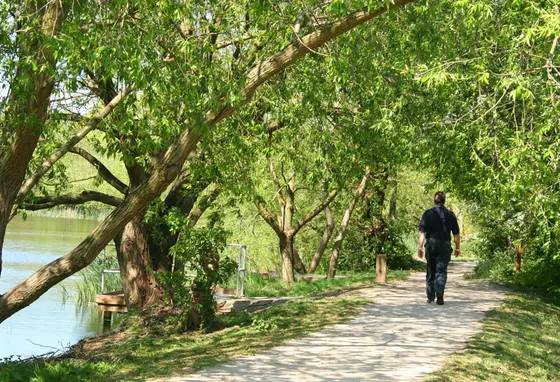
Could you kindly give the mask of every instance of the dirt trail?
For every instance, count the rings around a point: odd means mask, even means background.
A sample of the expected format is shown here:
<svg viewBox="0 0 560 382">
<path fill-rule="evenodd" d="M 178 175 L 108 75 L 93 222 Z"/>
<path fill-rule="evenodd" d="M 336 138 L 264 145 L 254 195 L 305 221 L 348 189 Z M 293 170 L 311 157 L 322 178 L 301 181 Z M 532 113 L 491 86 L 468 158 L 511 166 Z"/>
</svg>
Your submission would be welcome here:
<svg viewBox="0 0 560 382">
<path fill-rule="evenodd" d="M 484 313 L 498 306 L 505 296 L 505 289 L 483 282 L 471 282 L 464 280 L 463 274 L 472 271 L 473 263 L 460 263 L 450 268 L 444 306 L 426 304 L 424 273 L 415 273 L 406 281 L 379 287 L 356 290 L 345 294 L 375 299 L 375 304 L 369 305 L 353 320 L 284 344 L 254 356 L 241 357 L 229 363 L 208 369 L 198 374 L 167 379 L 171 381 L 331 381 L 339 380 L 350 381 L 408 381 L 421 380 L 426 374 L 439 369 L 450 354 L 465 347 L 466 340 L 480 330 Z"/>
</svg>

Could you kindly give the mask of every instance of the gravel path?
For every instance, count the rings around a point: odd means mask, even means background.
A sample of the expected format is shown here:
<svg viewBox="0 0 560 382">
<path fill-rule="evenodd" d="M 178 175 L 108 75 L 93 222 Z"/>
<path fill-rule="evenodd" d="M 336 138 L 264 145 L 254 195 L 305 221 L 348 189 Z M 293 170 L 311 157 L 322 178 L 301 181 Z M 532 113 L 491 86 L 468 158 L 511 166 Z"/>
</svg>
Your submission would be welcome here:
<svg viewBox="0 0 560 382">
<path fill-rule="evenodd" d="M 368 306 L 353 320 L 284 344 L 254 356 L 241 357 L 230 363 L 211 368 L 197 374 L 169 379 L 173 381 L 408 381 L 421 380 L 426 374 L 438 370 L 449 355 L 465 347 L 466 340 L 481 330 L 481 321 L 486 311 L 496 308 L 505 296 L 505 289 L 483 282 L 471 282 L 464 280 L 463 275 L 472 270 L 473 264 L 464 262 L 450 267 L 444 306 L 426 303 L 424 273 L 415 273 L 406 281 L 380 287 L 357 290 L 344 294 L 372 298 L 376 303 Z"/>
</svg>

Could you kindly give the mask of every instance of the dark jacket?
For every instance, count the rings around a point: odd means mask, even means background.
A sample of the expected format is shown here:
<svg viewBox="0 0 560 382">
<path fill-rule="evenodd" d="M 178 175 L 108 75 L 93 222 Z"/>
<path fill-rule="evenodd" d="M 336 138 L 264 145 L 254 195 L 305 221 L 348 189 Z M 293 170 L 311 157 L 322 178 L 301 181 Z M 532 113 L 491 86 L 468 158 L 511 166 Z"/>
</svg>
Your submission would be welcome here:
<svg viewBox="0 0 560 382">
<path fill-rule="evenodd" d="M 459 234 L 459 229 L 456 216 L 453 212 L 447 209 L 442 205 L 438 205 L 424 212 L 419 227 L 419 231 L 425 233 L 427 239 L 434 238 L 448 241 L 452 240 L 450 234 L 451 232 L 455 235 Z"/>
</svg>

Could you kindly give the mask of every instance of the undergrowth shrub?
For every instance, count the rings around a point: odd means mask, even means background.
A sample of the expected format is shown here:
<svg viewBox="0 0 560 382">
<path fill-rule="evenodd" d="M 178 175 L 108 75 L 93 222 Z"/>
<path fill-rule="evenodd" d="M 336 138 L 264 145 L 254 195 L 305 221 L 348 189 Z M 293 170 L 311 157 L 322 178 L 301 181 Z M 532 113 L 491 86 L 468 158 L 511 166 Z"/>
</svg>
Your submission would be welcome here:
<svg viewBox="0 0 560 382">
<path fill-rule="evenodd" d="M 410 225 L 398 221 L 387 223 L 384 236 L 371 238 L 366 240 L 362 229 L 357 227 L 351 227 L 346 236 L 337 269 L 341 271 L 364 272 L 375 270 L 377 253 L 373 248 L 381 248 L 380 253 L 387 255 L 388 268 L 393 269 L 411 269 L 416 267 L 417 261 L 414 261 L 413 254 L 405 241 L 410 235 Z"/>
<path fill-rule="evenodd" d="M 187 222 L 172 225 L 181 233 L 176 243 L 171 250 L 173 261 L 177 266 L 170 271 L 156 273 L 158 277 L 166 287 L 166 292 L 171 304 L 180 308 L 180 312 L 175 318 L 178 331 L 203 329 L 210 330 L 214 327 L 217 306 L 214 297 L 214 290 L 217 284 L 224 282 L 231 277 L 237 268 L 237 263 L 229 258 L 220 259 L 220 252 L 226 247 L 226 240 L 229 233 L 222 227 L 221 221 L 216 215 L 209 219 L 207 227 L 195 228 L 188 228 Z"/>
</svg>

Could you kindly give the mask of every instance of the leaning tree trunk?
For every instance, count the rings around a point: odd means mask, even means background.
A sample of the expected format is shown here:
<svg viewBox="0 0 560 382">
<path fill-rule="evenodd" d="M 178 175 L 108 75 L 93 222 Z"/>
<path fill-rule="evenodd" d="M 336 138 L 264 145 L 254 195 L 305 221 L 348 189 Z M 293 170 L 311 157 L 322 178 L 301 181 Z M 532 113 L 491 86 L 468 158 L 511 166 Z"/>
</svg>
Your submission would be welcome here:
<svg viewBox="0 0 560 382">
<path fill-rule="evenodd" d="M 329 268 L 327 278 L 334 278 L 336 273 L 336 268 L 340 251 L 342 247 L 342 245 L 350 220 L 353 210 L 358 199 L 363 195 L 367 182 L 370 172 L 369 168 L 366 168 L 366 172 L 360 184 L 357 189 L 355 194 L 348 207 L 343 217 L 339 231 L 335 241 L 329 264 Z"/>
<path fill-rule="evenodd" d="M 3 131 L 11 133 L 6 144 L 0 141 L 0 276 L 2 272 L 2 249 L 7 225 L 11 217 L 11 210 L 20 187 L 24 180 L 27 168 L 42 132 L 43 125 L 46 120 L 49 103 L 55 81 L 52 75 L 56 70 L 56 61 L 52 51 L 48 46 L 49 38 L 56 36 L 59 32 L 67 9 L 63 1 L 57 1 L 47 6 L 38 2 L 32 2 L 23 7 L 22 20 L 29 20 L 20 29 L 31 29 L 26 32 L 18 33 L 15 42 L 18 46 L 19 61 L 16 73 L 11 83 L 12 92 L 8 101 L 8 105 L 2 119 L 0 127 Z M 33 66 L 46 69 L 39 72 Z"/>
<path fill-rule="evenodd" d="M 315 273 L 319 265 L 321 259 L 326 249 L 334 231 L 334 227 L 335 225 L 332 213 L 328 205 L 325 209 L 325 214 L 327 223 L 322 237 L 318 247 L 312 259 L 309 269 L 309 273 Z M 325 191 L 323 194 L 323 200 L 327 199 Z"/>
<path fill-rule="evenodd" d="M 293 262 L 294 270 L 299 273 L 303 274 L 307 273 L 307 270 L 303 261 L 299 253 L 295 248 L 294 246 L 293 253 Z"/>
</svg>

